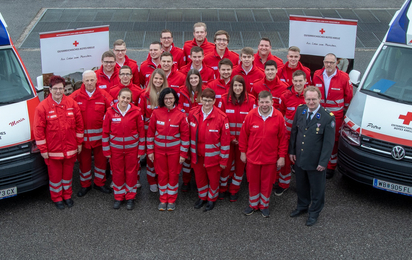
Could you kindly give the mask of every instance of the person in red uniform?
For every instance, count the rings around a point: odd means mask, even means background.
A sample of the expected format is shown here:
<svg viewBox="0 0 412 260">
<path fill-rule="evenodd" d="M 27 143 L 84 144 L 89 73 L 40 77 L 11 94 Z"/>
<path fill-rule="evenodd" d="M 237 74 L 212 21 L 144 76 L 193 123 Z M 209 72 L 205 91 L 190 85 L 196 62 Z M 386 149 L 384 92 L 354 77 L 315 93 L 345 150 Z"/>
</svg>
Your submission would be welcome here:
<svg viewBox="0 0 412 260">
<path fill-rule="evenodd" d="M 189 140 L 189 130 L 187 118 L 184 111 L 178 107 L 178 102 L 179 98 L 176 92 L 171 88 L 166 88 L 160 93 L 158 102 L 160 106 L 153 110 L 147 135 L 147 149 L 148 159 L 154 162 L 155 168 L 158 175 L 159 184 L 160 202 L 158 209 L 162 211 L 166 210 L 171 211 L 175 210 L 176 201 L 178 192 L 179 175 L 182 167 L 182 163 L 188 158 Z"/>
<path fill-rule="evenodd" d="M 38 147 L 45 162 L 48 167 L 49 183 L 51 198 L 55 205 L 59 209 L 65 209 L 63 200 L 69 208 L 73 206 L 72 193 L 72 185 L 73 169 L 77 154 L 81 153 L 83 138 L 83 121 L 80 109 L 76 102 L 71 98 L 64 95 L 64 91 L 65 79 L 59 76 L 52 76 L 50 79 L 50 95 L 36 107 L 34 121 L 34 136 Z"/>
<path fill-rule="evenodd" d="M 149 49 L 149 53 L 147 58 L 146 61 L 142 62 L 140 66 L 140 72 L 139 70 L 141 88 L 146 88 L 149 81 L 149 79 L 154 70 L 160 65 L 160 56 L 162 53 L 162 46 L 161 42 L 155 41 L 150 44 Z"/>
<path fill-rule="evenodd" d="M 269 209 L 269 203 L 274 181 L 276 178 L 276 170 L 284 166 L 287 153 L 286 132 L 285 121 L 281 113 L 273 107 L 273 100 L 269 91 L 263 91 L 259 93 L 258 100 L 259 107 L 252 110 L 246 117 L 242 127 L 239 139 L 239 148 L 241 152 L 241 159 L 245 164 L 247 161 L 246 172 L 249 185 L 249 205 L 244 211 L 244 215 L 251 215 L 255 211 L 260 210 L 263 217 L 267 218 L 270 214 Z"/>
<path fill-rule="evenodd" d="M 221 109 L 228 117 L 230 129 L 230 148 L 229 165 L 222 171 L 220 181 L 219 199 L 224 199 L 225 194 L 229 189 L 230 197 L 229 196 L 230 202 L 235 202 L 238 198 L 238 194 L 243 177 L 243 173 L 246 165 L 240 160 L 239 139 L 240 131 L 244 120 L 249 111 L 256 107 L 255 103 L 256 103 L 255 99 L 252 95 L 247 93 L 245 80 L 242 76 L 237 75 L 233 77 L 228 94 L 222 95 L 222 104 Z M 233 181 L 228 185 L 229 178 Z M 233 165 L 230 164 L 234 161 Z"/>
<path fill-rule="evenodd" d="M 103 52 L 101 62 L 102 60 L 102 65 L 99 69 L 95 71 L 97 78 L 97 87 L 106 91 L 109 92 L 111 88 L 119 83 L 118 70 L 116 67 L 116 57 L 113 52 L 109 50 L 110 51 Z"/>
<path fill-rule="evenodd" d="M 187 75 L 188 71 L 194 69 L 198 70 L 199 71 L 202 78 L 203 84 L 207 84 L 215 79 L 215 75 L 214 70 L 205 64 L 203 60 L 204 60 L 204 53 L 203 49 L 197 46 L 195 46 L 190 50 L 191 59 L 185 66 L 181 67 L 179 71 L 186 75 Z"/>
<path fill-rule="evenodd" d="M 271 53 L 272 48 L 270 39 L 265 37 L 262 37 L 259 43 L 258 48 L 258 52 L 255 54 L 254 65 L 260 68 L 260 69 L 264 69 L 265 67 L 264 66 L 267 61 L 271 60 L 275 61 L 279 70 L 284 66 L 282 59 L 279 58 Z"/>
<path fill-rule="evenodd" d="M 221 105 L 221 99 L 222 95 L 228 93 L 228 92 L 231 82 L 233 67 L 233 63 L 228 59 L 224 59 L 219 62 L 219 77 L 208 84 L 208 88 L 209 88 L 213 89 L 216 94 L 215 99 L 215 105 L 218 107 L 222 106 Z"/>
<path fill-rule="evenodd" d="M 119 209 L 123 200 L 127 201 L 126 209 L 131 210 L 134 208 L 134 200 L 136 196 L 137 186 L 137 173 L 139 166 L 138 161 L 145 152 L 145 135 L 143 117 L 139 108 L 131 104 L 132 94 L 129 88 L 124 88 L 119 93 L 118 98 L 119 102 L 113 105 L 107 112 L 104 119 L 102 139 L 103 149 L 103 153 L 110 161 L 112 173 L 114 196 L 115 201 L 113 205 L 113 209 Z"/>
<path fill-rule="evenodd" d="M 293 83 L 281 96 L 281 102 L 279 107 L 279 111 L 281 112 L 285 119 L 287 134 L 287 143 L 289 143 L 290 133 L 294 118 L 296 110 L 298 106 L 305 103 L 303 92 L 306 84 L 306 72 L 298 70 L 293 73 Z M 275 191 L 275 196 L 280 196 L 288 189 L 290 185 L 291 173 L 291 164 L 289 156 L 286 156 L 285 161 L 285 166 L 280 169 L 278 177 L 278 186 Z"/>
<path fill-rule="evenodd" d="M 260 92 L 265 90 L 271 92 L 273 100 L 273 104 L 276 109 L 278 109 L 281 101 L 280 97 L 286 90 L 288 86 L 287 84 L 279 79 L 277 75 L 277 67 L 276 61 L 270 60 L 265 63 L 265 77 L 262 79 L 254 83 L 252 91 L 252 96 L 253 94 L 256 98 Z"/>
<path fill-rule="evenodd" d="M 113 99 L 115 103 L 118 102 L 117 98 L 121 89 L 125 88 L 129 88 L 131 90 L 132 94 L 132 104 L 137 105 L 141 94 L 144 92 L 140 87 L 139 85 L 135 85 L 132 81 L 133 76 L 131 68 L 125 65 L 119 71 L 119 73 L 120 83 L 115 86 L 110 90 L 110 94 Z"/>
<path fill-rule="evenodd" d="M 83 197 L 90 191 L 92 182 L 92 176 L 91 172 L 92 168 L 92 153 L 94 157 L 94 188 L 104 193 L 111 194 L 111 190 L 105 186 L 106 178 L 106 170 L 107 160 L 102 151 L 102 134 L 103 118 L 108 108 L 110 108 L 113 103 L 113 99 L 107 92 L 96 87 L 96 76 L 94 72 L 90 70 L 86 70 L 83 74 L 82 79 L 83 83 L 80 89 L 75 91 L 71 96 L 77 103 L 80 108 L 82 115 L 84 127 L 84 140 L 82 146 L 82 151 L 78 156 L 80 180 L 81 188 L 76 195 L 79 197 Z"/>
<path fill-rule="evenodd" d="M 292 85 L 293 73 L 298 70 L 304 71 L 306 75 L 306 85 L 311 85 L 311 80 L 310 69 L 307 67 L 302 65 L 300 61 L 300 50 L 299 48 L 295 46 L 291 46 L 288 50 L 287 59 L 288 60 L 284 66 L 280 69 L 278 71 L 278 75 L 280 79 L 281 80 L 287 83 L 289 86 Z"/>
<path fill-rule="evenodd" d="M 165 52 L 161 54 L 160 62 L 161 68 L 165 72 L 167 80 L 169 87 L 174 89 L 178 94 L 179 92 L 179 87 L 184 84 L 186 77 L 184 74 L 177 70 L 176 66 L 173 62 L 173 58 L 172 54 L 168 52 Z"/>
<path fill-rule="evenodd" d="M 119 71 L 121 67 L 126 66 L 130 67 L 131 68 L 133 77 L 132 78 L 133 84 L 140 86 L 140 79 L 138 66 L 136 61 L 132 59 L 129 58 L 126 54 L 126 43 L 121 39 L 117 39 L 113 44 L 113 51 L 116 57 L 116 67 Z"/>
<path fill-rule="evenodd" d="M 229 34 L 225 31 L 224 30 L 220 30 L 215 33 L 214 38 L 215 46 L 216 46 L 212 53 L 207 54 L 204 59 L 204 61 L 206 65 L 211 67 L 215 72 L 215 75 L 217 79 L 219 76 L 219 67 L 218 65 L 221 60 L 225 59 L 229 59 L 232 63 L 235 66 L 239 64 L 239 56 L 238 54 L 234 52 L 229 50 L 227 46 L 228 46 L 230 38 Z"/>
<path fill-rule="evenodd" d="M 149 81 L 148 86 L 146 90 L 140 97 L 138 105 L 143 115 L 145 125 L 145 129 L 147 132 L 149 125 L 151 116 L 154 108 L 158 106 L 158 99 L 160 92 L 164 89 L 169 87 L 167 81 L 165 73 L 162 69 L 155 69 L 152 74 Z M 146 170 L 147 178 L 150 187 L 150 191 L 154 193 L 158 191 L 158 181 L 153 162 L 149 160 L 147 160 Z"/>
<path fill-rule="evenodd" d="M 204 85 L 202 83 L 202 79 L 201 75 L 199 71 L 195 69 L 191 69 L 187 74 L 185 85 L 180 87 L 179 100 L 179 107 L 184 110 L 188 117 L 190 110 L 198 106 L 202 105 L 201 101 L 201 97 L 202 89 Z M 182 192 L 188 192 L 190 189 L 190 183 L 192 175 L 190 157 L 183 162 L 182 171 L 182 177 L 183 183 L 181 189 Z M 196 46 L 192 48 L 197 48 Z"/>
<path fill-rule="evenodd" d="M 182 49 L 175 46 L 173 42 L 173 35 L 171 31 L 166 29 L 163 29 L 160 36 L 160 41 L 162 44 L 162 52 L 170 52 L 173 56 L 173 63 L 177 65 L 175 66 L 179 69 L 186 64 L 184 54 Z"/>
<path fill-rule="evenodd" d="M 253 86 L 254 82 L 255 82 L 264 78 L 265 76 L 264 70 L 259 68 L 258 67 L 253 65 L 254 58 L 254 54 L 253 49 L 249 47 L 244 47 L 241 51 L 240 59 L 241 63 L 240 65 L 235 67 L 232 74 L 235 75 L 241 75 L 245 80 L 247 93 L 251 93 Z"/>
<path fill-rule="evenodd" d="M 202 22 L 198 22 L 193 25 L 193 36 L 194 36 L 193 40 L 185 41 L 183 49 L 187 64 L 191 59 L 190 55 L 190 51 L 193 47 L 197 46 L 203 49 L 204 51 L 205 56 L 209 53 L 213 52 L 215 45 L 207 40 L 206 35 L 207 37 L 207 28 L 206 24 Z"/>
<path fill-rule="evenodd" d="M 194 204 L 195 209 L 200 209 L 205 204 L 207 204 L 204 211 L 208 211 L 213 209 L 219 193 L 219 182 L 221 170 L 227 167 L 230 149 L 230 137 L 229 122 L 227 116 L 221 111 L 214 106 L 215 100 L 215 92 L 211 89 L 206 87 L 201 96 L 203 105 L 195 108 L 189 113 L 190 143 L 191 158 L 192 168 L 194 169 L 196 182 L 198 190 L 198 201 Z"/>
<path fill-rule="evenodd" d="M 327 164 L 326 178 L 329 179 L 333 177 L 337 164 L 338 143 L 341 127 L 344 119 L 344 115 L 353 97 L 353 88 L 349 78 L 348 74 L 337 69 L 336 65 L 337 61 L 336 56 L 329 52 L 324 59 L 324 68 L 315 71 L 313 78 L 313 84 L 318 87 L 322 94 L 321 105 L 334 114 L 336 122 L 335 133 L 335 143 L 328 165 Z"/>
</svg>

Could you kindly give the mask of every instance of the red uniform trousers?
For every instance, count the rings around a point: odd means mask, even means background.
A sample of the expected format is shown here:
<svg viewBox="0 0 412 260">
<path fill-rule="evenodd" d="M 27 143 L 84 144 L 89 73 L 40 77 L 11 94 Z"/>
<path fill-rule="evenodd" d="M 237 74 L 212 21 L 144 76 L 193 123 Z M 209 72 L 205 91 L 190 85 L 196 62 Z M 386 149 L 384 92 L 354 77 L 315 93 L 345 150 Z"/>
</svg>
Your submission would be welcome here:
<svg viewBox="0 0 412 260">
<path fill-rule="evenodd" d="M 186 159 L 183 163 L 182 168 L 182 179 L 184 184 L 189 184 L 191 180 L 192 176 L 191 169 L 192 169 L 191 165 L 191 161 L 190 159 Z"/>
<path fill-rule="evenodd" d="M 275 182 L 278 181 L 278 186 L 284 189 L 285 189 L 289 188 L 290 184 L 291 176 L 291 166 L 292 164 L 290 160 L 289 156 L 285 156 L 285 164 L 278 172 L 278 174 L 275 179 Z M 287 136 L 287 142 L 289 145 L 290 134 L 288 131 Z"/>
<path fill-rule="evenodd" d="M 336 124 L 335 129 L 335 143 L 333 148 L 332 153 L 327 166 L 327 169 L 335 170 L 337 166 L 337 160 L 338 148 L 338 144 L 340 133 L 344 118 L 342 117 L 336 117 L 336 114 L 335 116 L 335 120 Z"/>
<path fill-rule="evenodd" d="M 180 157 L 180 153 L 176 154 L 169 154 L 165 155 L 163 154 L 155 153 L 155 157 L 154 164 L 158 178 L 160 201 L 162 203 L 175 203 L 176 199 L 177 199 L 178 189 L 179 176 L 181 168 L 181 164 L 179 162 Z"/>
<path fill-rule="evenodd" d="M 83 146 L 81 152 L 78 156 L 79 165 L 80 181 L 81 187 L 85 188 L 91 186 L 92 175 L 91 174 L 92 154 L 92 150 L 94 157 L 94 184 L 97 186 L 104 186 L 106 181 L 106 170 L 107 160 L 105 156 L 103 155 L 102 146 L 98 146 L 91 149 L 88 149 Z"/>
<path fill-rule="evenodd" d="M 146 163 L 146 170 L 147 180 L 150 186 L 151 185 L 158 184 L 158 177 L 155 171 L 155 167 L 153 162 L 146 157 L 147 158 Z"/>
<path fill-rule="evenodd" d="M 49 182 L 49 186 L 52 202 L 58 202 L 64 200 L 70 199 L 72 196 L 72 184 L 73 170 L 74 164 L 76 160 L 76 156 L 71 158 L 65 158 L 61 160 L 49 159 L 45 159 L 45 162 L 48 167 Z"/>
<path fill-rule="evenodd" d="M 198 190 L 198 195 L 200 199 L 215 202 L 217 199 L 219 192 L 218 193 L 219 187 L 219 183 L 221 167 L 218 165 L 210 167 L 204 167 L 204 156 L 198 155 L 198 161 L 196 165 L 192 163 L 192 167 L 195 173 L 195 178 Z"/>
<path fill-rule="evenodd" d="M 231 144 L 229 157 L 228 162 L 231 163 L 231 166 L 228 165 L 221 173 L 220 182 L 220 188 L 219 193 L 224 193 L 229 189 L 230 194 L 234 195 L 240 190 L 240 186 L 242 181 L 245 167 L 245 163 L 240 160 L 240 155 L 241 153 L 238 145 Z M 230 177 L 232 181 L 230 185 L 227 184 Z"/>
<path fill-rule="evenodd" d="M 273 186 L 274 180 L 276 179 L 277 165 L 273 164 L 260 165 L 247 162 L 246 169 L 247 177 L 249 184 L 249 204 L 254 210 L 268 208 Z"/>
<path fill-rule="evenodd" d="M 137 187 L 137 172 L 139 166 L 137 156 L 138 150 L 128 151 L 127 153 L 119 152 L 112 148 L 110 163 L 112 172 L 112 176 L 114 195 L 115 200 L 120 200 L 118 201 L 126 200 L 135 199 L 136 195 Z"/>
</svg>

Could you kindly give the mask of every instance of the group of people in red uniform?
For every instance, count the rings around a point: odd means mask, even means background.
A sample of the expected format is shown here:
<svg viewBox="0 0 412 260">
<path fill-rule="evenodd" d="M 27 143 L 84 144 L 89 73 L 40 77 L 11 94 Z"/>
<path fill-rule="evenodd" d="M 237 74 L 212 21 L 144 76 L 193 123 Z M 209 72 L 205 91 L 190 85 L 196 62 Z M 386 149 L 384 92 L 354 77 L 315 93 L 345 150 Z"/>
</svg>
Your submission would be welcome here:
<svg viewBox="0 0 412 260">
<path fill-rule="evenodd" d="M 55 75 L 50 81 L 51 95 L 38 106 L 35 118 L 35 139 L 49 168 L 51 198 L 59 209 L 73 206 L 71 184 L 74 163 L 78 157 L 81 188 L 76 195 L 83 198 L 91 189 L 92 179 L 94 175 L 94 188 L 104 193 L 112 193 L 111 189 L 105 186 L 108 161 L 112 175 L 115 210 L 120 208 L 122 201 L 126 201 L 127 209 L 133 209 L 137 188 L 142 187 L 139 180 L 141 156 L 147 155 L 146 173 L 150 191 L 160 193 L 159 211 L 171 211 L 175 210 L 179 184 L 179 175 L 182 170 L 182 192 L 189 191 L 193 169 L 199 197 L 194 206 L 197 210 L 206 205 L 205 211 L 212 210 L 217 200 L 224 199 L 227 193 L 231 202 L 237 201 L 245 167 L 249 188 L 249 206 L 243 214 L 248 215 L 259 209 L 264 217 L 269 217 L 269 202 L 273 184 L 279 183 L 274 194 L 280 196 L 289 188 L 291 176 L 291 164 L 287 152 L 290 130 L 297 107 L 305 102 L 303 95 L 304 87 L 314 84 L 323 94 L 322 105 L 335 113 L 338 136 L 344 113 L 352 97 L 352 87 L 346 74 L 336 69 L 336 57 L 332 54 L 325 55 L 324 69 L 316 71 L 312 79 L 309 69 L 300 63 L 300 50 L 295 45 L 289 48 L 286 63 L 271 54 L 271 44 L 268 38 L 261 38 L 256 54 L 251 47 L 242 48 L 240 55 L 228 49 L 230 37 L 226 31 L 220 30 L 215 33 L 213 43 L 207 41 L 207 28 L 205 23 L 195 23 L 192 40 L 185 42 L 183 50 L 173 45 L 173 33 L 167 29 L 161 32 L 160 41 L 150 44 L 148 58 L 139 65 L 126 55 L 126 43 L 122 40 L 115 41 L 112 49 L 103 53 L 101 67 L 96 71 L 84 71 L 83 76 L 83 85 L 68 97 L 63 95 L 64 79 Z M 337 146 L 331 156 L 327 177 L 331 177 L 336 166 Z M 94 169 L 92 174 L 92 154 L 94 158 Z"/>
</svg>

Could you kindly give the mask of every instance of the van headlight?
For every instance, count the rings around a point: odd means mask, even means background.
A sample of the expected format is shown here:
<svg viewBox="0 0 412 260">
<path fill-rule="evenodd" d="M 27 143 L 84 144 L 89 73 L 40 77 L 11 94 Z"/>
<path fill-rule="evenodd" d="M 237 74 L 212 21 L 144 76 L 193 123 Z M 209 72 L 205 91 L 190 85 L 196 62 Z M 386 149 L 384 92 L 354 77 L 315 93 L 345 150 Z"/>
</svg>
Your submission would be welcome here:
<svg viewBox="0 0 412 260">
<path fill-rule="evenodd" d="M 360 146 L 360 134 L 348 126 L 346 122 L 344 122 L 341 131 L 341 135 L 343 139 L 344 139 L 350 144 L 354 146 Z"/>
</svg>

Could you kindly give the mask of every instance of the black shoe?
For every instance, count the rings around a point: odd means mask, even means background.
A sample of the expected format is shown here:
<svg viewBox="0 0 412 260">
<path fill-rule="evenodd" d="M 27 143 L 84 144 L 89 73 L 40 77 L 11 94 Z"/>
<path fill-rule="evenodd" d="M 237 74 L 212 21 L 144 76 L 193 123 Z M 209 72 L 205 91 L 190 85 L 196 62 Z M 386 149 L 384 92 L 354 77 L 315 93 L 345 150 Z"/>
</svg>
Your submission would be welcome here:
<svg viewBox="0 0 412 260">
<path fill-rule="evenodd" d="M 188 192 L 190 189 L 190 183 L 183 183 L 181 189 L 182 192 Z"/>
<path fill-rule="evenodd" d="M 225 192 L 221 192 L 223 193 L 219 193 L 218 198 L 219 200 L 223 200 L 225 197 Z"/>
<path fill-rule="evenodd" d="M 195 203 L 194 207 L 195 209 L 199 209 L 203 207 L 203 205 L 208 201 L 200 199 Z"/>
<path fill-rule="evenodd" d="M 215 204 L 216 203 L 212 201 L 208 201 L 204 210 L 204 212 L 208 211 L 213 210 Z"/>
<path fill-rule="evenodd" d="M 113 205 L 114 210 L 115 209 L 119 209 L 122 202 L 123 201 L 115 200 L 115 201 Z"/>
<path fill-rule="evenodd" d="M 128 200 L 127 201 L 127 202 L 126 206 L 127 210 L 132 210 L 134 207 L 134 200 L 132 199 Z"/>
<path fill-rule="evenodd" d="M 87 187 L 83 187 L 78 191 L 77 195 L 78 197 L 82 197 L 86 195 L 91 189 L 91 186 Z"/>
<path fill-rule="evenodd" d="M 63 201 L 58 201 L 60 202 L 55 202 L 55 205 L 57 209 L 63 210 L 65 207 Z"/>
<path fill-rule="evenodd" d="M 331 179 L 334 175 L 335 170 L 331 169 L 327 169 L 326 174 L 326 179 Z"/>
<path fill-rule="evenodd" d="M 269 218 L 270 215 L 269 208 L 265 208 L 260 210 L 263 217 L 265 218 Z"/>
<path fill-rule="evenodd" d="M 74 201 L 70 198 L 71 199 L 64 200 L 64 201 L 66 204 L 68 208 L 70 208 L 74 205 Z"/>
<path fill-rule="evenodd" d="M 238 193 L 234 193 L 236 194 L 230 194 L 229 200 L 231 201 L 229 202 L 236 202 L 238 199 Z"/>
<path fill-rule="evenodd" d="M 275 193 L 276 196 L 281 196 L 288 188 L 285 189 L 279 186 L 280 187 L 276 188 Z"/>
<path fill-rule="evenodd" d="M 243 211 L 244 216 L 245 215 L 248 216 L 252 215 L 255 211 L 254 209 L 249 206 Z"/>
<path fill-rule="evenodd" d="M 100 186 L 94 185 L 94 189 L 95 189 L 107 194 L 109 194 L 113 191 L 111 189 L 104 186 Z"/>
<path fill-rule="evenodd" d="M 303 210 L 295 209 L 295 210 L 291 212 L 290 217 L 296 217 L 301 215 L 307 212 L 307 210 Z"/>
<path fill-rule="evenodd" d="M 306 222 L 306 226 L 312 226 L 317 222 L 317 218 L 311 217 L 309 217 Z"/>
</svg>

